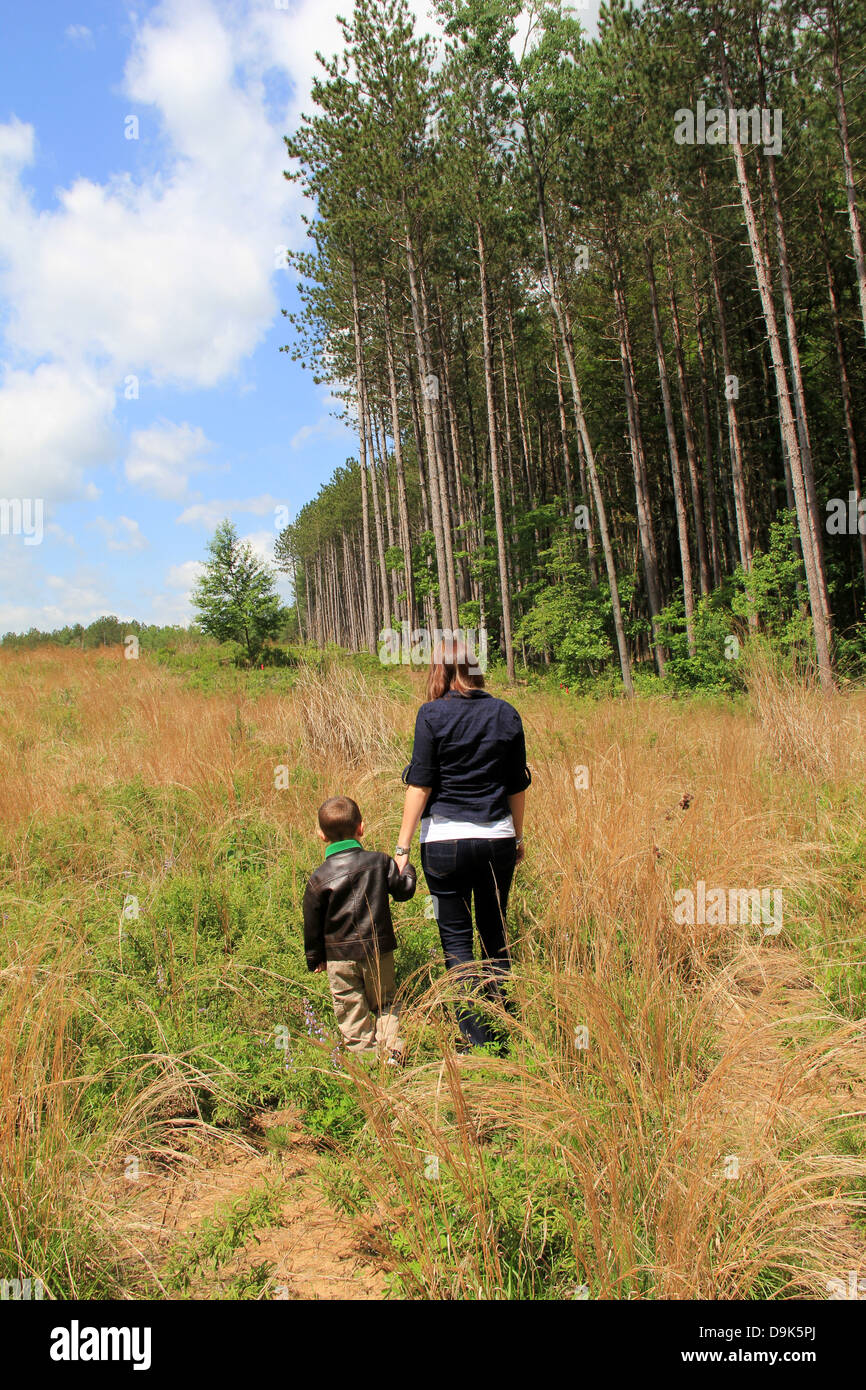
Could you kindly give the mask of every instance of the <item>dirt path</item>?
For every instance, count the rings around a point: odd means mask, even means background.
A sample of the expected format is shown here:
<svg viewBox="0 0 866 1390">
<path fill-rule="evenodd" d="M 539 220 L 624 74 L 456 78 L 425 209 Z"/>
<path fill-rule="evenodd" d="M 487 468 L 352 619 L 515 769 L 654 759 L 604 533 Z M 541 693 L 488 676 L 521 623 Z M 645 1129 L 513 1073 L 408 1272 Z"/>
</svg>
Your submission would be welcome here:
<svg viewBox="0 0 866 1390">
<path fill-rule="evenodd" d="M 376 1300 L 386 1294 L 386 1272 L 372 1251 L 364 1249 L 363 1233 L 331 1207 L 323 1193 L 316 1172 L 318 1152 L 290 1112 L 270 1112 L 261 1116 L 245 1141 L 229 1135 L 194 1140 L 187 1151 L 166 1169 L 141 1174 L 125 1223 L 130 1244 L 161 1279 L 165 1277 L 170 1257 L 216 1227 L 224 1228 L 227 1216 L 242 1209 L 252 1194 L 276 1190 L 276 1214 L 263 1224 L 243 1223 L 235 1236 L 225 1236 L 218 1268 L 196 1270 L 186 1293 L 197 1298 L 232 1297 L 230 1285 L 248 1281 L 255 1268 L 264 1264 L 273 1268 L 258 1297 L 283 1299 Z M 279 1147 L 268 1143 L 268 1131 L 280 1131 Z M 168 1286 L 168 1296 L 179 1296 Z"/>
<path fill-rule="evenodd" d="M 386 1296 L 389 1276 L 375 1250 L 375 1235 L 333 1209 L 318 1178 L 319 1149 L 302 1129 L 296 1114 L 285 1111 L 262 1113 L 246 1137 L 189 1129 L 171 1162 L 141 1174 L 131 1202 L 123 1201 L 123 1228 L 130 1247 L 164 1285 L 167 1297 L 232 1298 L 243 1285 L 243 1297 L 372 1301 Z M 690 1122 L 716 1138 L 715 1151 L 730 1156 L 746 1173 L 755 1164 L 772 1184 L 792 1146 L 839 1183 L 835 1196 L 828 1195 L 816 1229 L 814 1207 L 807 1213 L 812 1252 L 825 1274 L 810 1296 L 836 1296 L 831 1288 L 866 1279 L 866 1232 L 844 1196 L 843 1170 L 828 1149 L 826 1126 L 834 1117 L 866 1113 L 866 1040 L 857 1024 L 845 1025 L 818 990 L 800 952 L 782 949 L 743 951 L 719 977 L 716 1018 L 723 1058 L 709 1108 L 696 1107 Z M 202 1259 L 193 1269 L 186 1287 L 176 1281 L 177 1255 L 208 1241 L 251 1202 L 274 1192 L 268 1215 L 239 1220 L 222 1240 L 217 1265 Z M 797 1177 L 786 1190 L 786 1201 L 798 1203 Z M 827 1026 L 838 1030 L 828 1047 Z"/>
</svg>

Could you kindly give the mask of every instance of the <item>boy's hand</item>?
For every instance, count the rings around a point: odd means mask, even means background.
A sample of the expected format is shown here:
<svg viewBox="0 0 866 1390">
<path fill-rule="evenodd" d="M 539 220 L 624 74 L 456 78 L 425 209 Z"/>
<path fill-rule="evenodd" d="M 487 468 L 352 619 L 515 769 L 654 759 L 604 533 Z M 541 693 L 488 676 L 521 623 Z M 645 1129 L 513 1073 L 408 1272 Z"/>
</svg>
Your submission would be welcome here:
<svg viewBox="0 0 866 1390">
<path fill-rule="evenodd" d="M 326 962 L 320 962 L 314 969 L 312 973 L 319 973 L 323 972 L 326 968 Z"/>
</svg>

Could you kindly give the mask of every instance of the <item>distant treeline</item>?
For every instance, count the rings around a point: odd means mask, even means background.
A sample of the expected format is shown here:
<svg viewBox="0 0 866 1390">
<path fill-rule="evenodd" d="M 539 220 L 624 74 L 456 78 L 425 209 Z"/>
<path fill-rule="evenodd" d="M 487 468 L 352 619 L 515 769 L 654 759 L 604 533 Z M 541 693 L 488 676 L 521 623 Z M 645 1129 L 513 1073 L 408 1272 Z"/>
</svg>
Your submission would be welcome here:
<svg viewBox="0 0 866 1390">
<path fill-rule="evenodd" d="M 154 650 L 164 648 L 181 641 L 185 644 L 203 645 L 209 641 L 197 626 L 159 625 L 141 623 L 137 620 L 122 620 L 112 614 L 96 619 L 87 626 L 77 623 L 50 631 L 43 631 L 34 627 L 24 634 L 7 633 L 0 638 L 0 648 L 29 649 L 46 644 L 50 644 L 88 649 L 104 646 L 122 645 L 127 636 L 135 634 L 142 648 Z"/>
</svg>

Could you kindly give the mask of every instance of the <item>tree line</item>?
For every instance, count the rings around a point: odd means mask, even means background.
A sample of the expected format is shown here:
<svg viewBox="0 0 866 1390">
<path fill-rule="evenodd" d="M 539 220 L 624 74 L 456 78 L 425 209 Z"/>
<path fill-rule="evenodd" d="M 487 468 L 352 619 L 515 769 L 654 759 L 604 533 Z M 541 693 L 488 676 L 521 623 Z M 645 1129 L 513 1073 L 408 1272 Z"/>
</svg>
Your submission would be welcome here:
<svg viewBox="0 0 866 1390">
<path fill-rule="evenodd" d="M 338 56 L 326 62 L 312 89 L 313 110 L 287 140 L 288 171 L 308 196 L 310 250 L 294 255 L 303 302 L 286 349 L 335 390 L 357 430 L 358 450 L 278 538 L 279 565 L 293 576 L 301 637 L 374 651 L 380 629 L 395 624 L 488 627 L 513 676 L 516 658 L 594 667 L 616 659 L 628 691 L 635 663 L 653 663 L 661 675 L 676 650 L 692 661 L 729 611 L 754 630 L 763 620 L 752 568 L 784 535 L 797 569 L 785 601 L 803 617 L 823 683 L 832 685 L 837 646 L 858 628 L 866 595 L 866 524 L 860 507 L 866 280 L 857 171 L 866 107 L 863 61 L 866 9 L 861 0 L 751 0 L 722 7 L 707 0 L 649 0 L 638 10 L 616 0 L 602 7 L 598 40 L 589 40 L 565 4 L 537 3 L 530 14 L 515 0 L 438 0 L 446 44 L 417 33 L 405 0 L 357 0 Z M 846 525 L 827 525 L 843 500 Z"/>
<path fill-rule="evenodd" d="M 186 641 L 195 640 L 197 634 L 196 629 L 177 625 L 146 624 L 136 619 L 126 620 L 120 619 L 115 615 L 103 615 L 86 625 L 80 623 L 68 624 L 52 630 L 43 630 L 33 627 L 23 633 L 6 632 L 0 639 L 0 647 L 12 650 L 29 650 L 44 645 L 55 645 L 86 650 L 103 647 L 122 646 L 130 636 L 135 636 L 144 649 L 158 649 L 181 639 Z"/>
</svg>

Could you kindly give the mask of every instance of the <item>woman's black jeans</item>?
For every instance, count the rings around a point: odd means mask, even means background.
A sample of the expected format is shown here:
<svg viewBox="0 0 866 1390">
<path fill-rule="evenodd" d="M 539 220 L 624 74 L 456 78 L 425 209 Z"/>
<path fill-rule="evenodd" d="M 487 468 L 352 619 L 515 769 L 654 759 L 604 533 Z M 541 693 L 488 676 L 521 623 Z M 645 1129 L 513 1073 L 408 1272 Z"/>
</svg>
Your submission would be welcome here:
<svg viewBox="0 0 866 1390">
<path fill-rule="evenodd" d="M 506 935 L 506 914 L 508 897 L 516 862 L 516 840 L 512 838 L 492 839 L 474 838 L 427 843 L 421 846 L 421 863 L 434 904 L 447 970 L 458 970 L 466 993 L 476 995 L 476 1007 L 460 1005 L 457 1009 L 457 1022 L 465 1040 L 476 1046 L 491 1044 L 501 1047 L 502 1035 L 486 1022 L 478 1006 L 486 998 L 493 1001 L 502 999 L 502 982 L 511 967 Z M 476 923 L 482 946 L 481 966 L 474 964 L 472 908 L 473 897 Z"/>
</svg>

